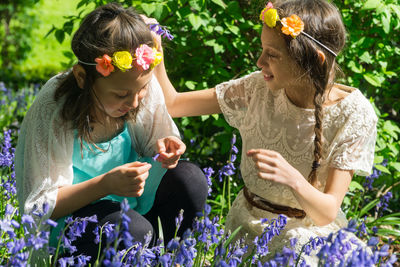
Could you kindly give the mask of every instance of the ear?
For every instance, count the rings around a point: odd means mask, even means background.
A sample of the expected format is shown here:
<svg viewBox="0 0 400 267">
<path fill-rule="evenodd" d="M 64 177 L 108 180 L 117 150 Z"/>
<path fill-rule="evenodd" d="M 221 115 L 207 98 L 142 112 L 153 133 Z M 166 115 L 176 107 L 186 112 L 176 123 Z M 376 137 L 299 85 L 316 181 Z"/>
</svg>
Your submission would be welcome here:
<svg viewBox="0 0 400 267">
<path fill-rule="evenodd" d="M 319 61 L 321 65 L 324 63 L 326 58 L 324 53 L 320 50 L 317 50 Z"/>
<path fill-rule="evenodd" d="M 81 65 L 77 64 L 73 66 L 72 70 L 75 78 L 79 87 L 82 89 L 84 88 L 84 85 L 86 76 L 86 72 L 84 68 Z"/>
</svg>

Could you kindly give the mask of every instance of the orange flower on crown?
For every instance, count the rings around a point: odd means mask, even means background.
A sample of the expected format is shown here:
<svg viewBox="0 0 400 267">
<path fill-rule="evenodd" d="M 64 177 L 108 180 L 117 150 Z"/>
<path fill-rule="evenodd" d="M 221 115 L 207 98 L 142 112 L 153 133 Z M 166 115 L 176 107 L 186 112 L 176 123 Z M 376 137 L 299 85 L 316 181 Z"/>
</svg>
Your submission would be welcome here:
<svg viewBox="0 0 400 267">
<path fill-rule="evenodd" d="M 103 57 L 94 59 L 96 63 L 97 61 L 96 70 L 100 73 L 105 77 L 109 75 L 110 73 L 114 71 L 114 67 L 112 64 L 112 58 L 106 54 L 104 54 Z"/>
<path fill-rule="evenodd" d="M 281 19 L 282 28 L 282 32 L 287 35 L 291 35 L 294 38 L 298 36 L 304 29 L 304 25 L 303 21 L 296 15 L 294 14 L 289 17 L 284 17 L 286 18 Z"/>
</svg>

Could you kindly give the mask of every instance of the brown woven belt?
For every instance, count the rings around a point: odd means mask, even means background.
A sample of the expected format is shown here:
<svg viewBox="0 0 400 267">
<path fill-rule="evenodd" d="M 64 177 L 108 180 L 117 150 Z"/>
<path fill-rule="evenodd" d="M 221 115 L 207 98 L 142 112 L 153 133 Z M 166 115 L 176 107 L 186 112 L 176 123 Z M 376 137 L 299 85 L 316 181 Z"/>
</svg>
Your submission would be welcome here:
<svg viewBox="0 0 400 267">
<path fill-rule="evenodd" d="M 244 195 L 246 199 L 251 205 L 263 210 L 269 211 L 269 212 L 277 214 L 283 214 L 289 217 L 294 217 L 299 219 L 303 219 L 306 215 L 304 211 L 299 209 L 293 208 L 287 206 L 283 206 L 271 203 L 268 201 L 256 195 L 249 191 L 246 185 L 243 189 Z M 257 199 L 254 198 L 257 197 Z"/>
</svg>

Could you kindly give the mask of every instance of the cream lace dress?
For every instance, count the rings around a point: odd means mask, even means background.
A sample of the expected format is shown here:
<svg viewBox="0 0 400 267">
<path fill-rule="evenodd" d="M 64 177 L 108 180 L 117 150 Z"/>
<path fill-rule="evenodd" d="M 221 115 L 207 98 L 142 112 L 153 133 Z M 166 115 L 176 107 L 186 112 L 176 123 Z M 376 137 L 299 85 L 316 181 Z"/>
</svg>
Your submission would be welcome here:
<svg viewBox="0 0 400 267">
<path fill-rule="evenodd" d="M 300 108 L 291 103 L 283 89 L 275 91 L 269 90 L 260 72 L 255 72 L 242 78 L 221 84 L 216 87 L 217 97 L 222 111 L 229 124 L 240 131 L 243 145 L 242 149 L 241 172 L 244 182 L 250 191 L 271 202 L 281 205 L 302 209 L 289 187 L 283 185 L 258 178 L 253 161 L 245 155 L 247 150 L 254 148 L 262 148 L 277 151 L 306 178 L 310 172 L 313 160 L 313 146 L 315 118 L 313 109 Z M 324 108 L 323 133 L 323 160 L 317 174 L 320 184 L 319 190 L 323 192 L 327 178 L 328 166 L 344 170 L 354 170 L 357 175 L 367 175 L 371 172 L 375 147 L 377 118 L 372 106 L 359 90 L 354 88 L 338 85 L 342 89 L 351 93 L 337 104 Z M 288 248 L 291 238 L 297 238 L 296 250 L 300 251 L 302 245 L 308 242 L 311 237 L 328 235 L 348 225 L 343 211 L 339 211 L 336 220 L 328 225 L 322 227 L 316 226 L 308 215 L 303 219 L 288 218 L 287 224 L 284 232 L 269 243 L 269 250 L 273 252 L 281 249 L 285 244 Z M 278 215 L 251 206 L 244 197 L 242 190 L 234 201 L 226 221 L 226 229 L 232 231 L 242 224 L 242 234 L 248 233 L 247 239 L 249 243 L 264 230 L 260 222 L 261 218 L 276 219 Z"/>
</svg>

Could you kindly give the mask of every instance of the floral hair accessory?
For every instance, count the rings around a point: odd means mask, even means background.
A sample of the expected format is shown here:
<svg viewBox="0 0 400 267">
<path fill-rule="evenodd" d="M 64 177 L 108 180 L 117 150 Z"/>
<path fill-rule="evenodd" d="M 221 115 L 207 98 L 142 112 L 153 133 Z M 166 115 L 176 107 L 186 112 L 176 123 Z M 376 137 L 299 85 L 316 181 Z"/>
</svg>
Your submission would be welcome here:
<svg viewBox="0 0 400 267">
<path fill-rule="evenodd" d="M 276 22 L 279 21 L 279 16 L 276 9 L 274 9 L 272 4 L 273 3 L 269 2 L 266 7 L 262 10 L 260 16 L 260 20 L 264 22 L 265 24 L 271 28 L 275 27 L 276 26 Z"/>
<path fill-rule="evenodd" d="M 106 54 L 101 57 L 95 59 L 95 63 L 90 63 L 79 60 L 77 61 L 83 64 L 96 66 L 96 70 L 106 78 L 110 73 L 114 71 L 114 66 L 119 68 L 123 72 L 124 72 L 132 68 L 132 64 L 135 60 L 137 66 L 144 70 L 152 69 L 156 66 L 161 62 L 163 58 L 162 53 L 155 48 L 150 48 L 147 44 L 142 44 L 136 49 L 133 58 L 129 51 L 118 51 L 114 53 L 112 57 Z"/>
<path fill-rule="evenodd" d="M 296 15 L 294 14 L 289 17 L 286 17 L 281 20 L 282 28 L 282 32 L 287 35 L 291 35 L 294 39 L 295 38 L 304 30 L 304 25 L 303 21 Z"/>
<path fill-rule="evenodd" d="M 293 14 L 289 17 L 285 17 L 280 20 L 277 10 L 273 6 L 273 5 L 270 1 L 260 13 L 260 20 L 268 26 L 268 27 L 273 28 L 275 27 L 277 22 L 280 21 L 282 27 L 281 29 L 284 34 L 289 35 L 295 38 L 299 35 L 302 34 L 316 43 L 325 49 L 336 57 L 337 57 L 337 54 L 329 48 L 305 32 L 304 31 L 304 23 L 298 15 Z"/>
<path fill-rule="evenodd" d="M 112 64 L 112 58 L 106 54 L 101 58 L 97 58 L 94 60 L 98 63 L 96 65 L 96 70 L 104 76 L 108 76 L 110 73 L 114 71 L 114 67 Z"/>
</svg>

